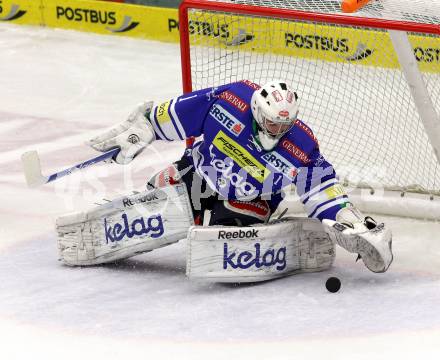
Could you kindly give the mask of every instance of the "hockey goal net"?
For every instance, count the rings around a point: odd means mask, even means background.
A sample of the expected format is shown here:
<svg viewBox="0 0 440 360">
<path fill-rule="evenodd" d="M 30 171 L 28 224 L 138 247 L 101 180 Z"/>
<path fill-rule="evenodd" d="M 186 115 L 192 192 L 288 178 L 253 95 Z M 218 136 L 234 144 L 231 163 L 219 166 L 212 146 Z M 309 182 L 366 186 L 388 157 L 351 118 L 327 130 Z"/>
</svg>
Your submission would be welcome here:
<svg viewBox="0 0 440 360">
<path fill-rule="evenodd" d="M 180 22 L 183 82 L 184 92 L 246 79 L 261 83 L 274 79 L 286 79 L 298 91 L 300 104 L 300 118 L 312 127 L 320 143 L 321 151 L 334 166 L 343 184 L 357 194 L 372 196 L 370 202 L 382 201 L 384 197 L 415 202 L 425 198 L 425 203 L 412 214 L 402 207 L 400 215 L 440 217 L 436 204 L 440 202 L 440 2 L 420 0 L 374 0 L 354 14 L 343 14 L 340 9 L 340 0 L 278 0 L 264 1 L 252 0 L 222 1 L 208 0 L 202 1 L 184 0 L 180 8 Z M 392 212 L 396 212 L 396 203 L 391 203 Z"/>
</svg>

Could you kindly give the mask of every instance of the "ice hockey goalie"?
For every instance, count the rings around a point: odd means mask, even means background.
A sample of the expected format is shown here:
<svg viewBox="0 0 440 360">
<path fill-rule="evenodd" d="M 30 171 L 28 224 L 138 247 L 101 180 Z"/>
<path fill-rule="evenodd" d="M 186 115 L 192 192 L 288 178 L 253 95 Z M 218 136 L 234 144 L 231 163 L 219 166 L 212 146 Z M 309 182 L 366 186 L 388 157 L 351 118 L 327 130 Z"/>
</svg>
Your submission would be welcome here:
<svg viewBox="0 0 440 360">
<path fill-rule="evenodd" d="M 391 231 L 383 224 L 378 224 L 369 216 L 365 216 L 351 203 L 330 163 L 320 152 L 318 141 L 311 129 L 299 119 L 298 95 L 285 81 L 271 81 L 263 86 L 244 80 L 238 82 L 185 94 L 155 106 L 150 101 L 139 105 L 126 120 L 92 139 L 89 144 L 96 150 L 102 152 L 115 148 L 121 149 L 113 160 L 120 164 L 128 164 L 146 147 L 156 141 L 177 141 L 192 137 L 200 138 L 185 151 L 182 157 L 147 181 L 147 190 L 139 194 L 115 200 L 105 206 L 96 208 L 84 213 L 61 217 L 57 222 L 60 256 L 65 263 L 71 265 L 87 265 L 112 261 L 134 255 L 187 238 L 187 273 L 189 277 L 209 279 L 216 281 L 260 281 L 299 272 L 324 270 L 329 268 L 334 260 L 336 244 L 351 252 L 359 255 L 368 269 L 374 272 L 386 272 L 393 259 L 391 247 L 392 239 Z M 283 198 L 283 188 L 294 184 L 308 217 L 276 219 L 272 216 Z"/>
</svg>

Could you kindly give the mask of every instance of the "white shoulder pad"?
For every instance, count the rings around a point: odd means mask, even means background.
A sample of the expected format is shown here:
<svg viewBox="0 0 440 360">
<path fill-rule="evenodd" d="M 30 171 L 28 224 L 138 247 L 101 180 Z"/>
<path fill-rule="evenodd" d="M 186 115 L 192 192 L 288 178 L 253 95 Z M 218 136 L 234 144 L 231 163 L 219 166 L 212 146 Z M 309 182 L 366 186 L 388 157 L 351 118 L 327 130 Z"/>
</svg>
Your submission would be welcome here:
<svg viewBox="0 0 440 360">
<path fill-rule="evenodd" d="M 187 277 L 194 279 L 202 279 L 215 282 L 250 282 L 263 281 L 295 273 L 320 271 L 327 269 L 332 265 L 335 255 L 334 244 L 318 220 L 306 218 L 291 218 L 267 224 L 256 225 L 249 227 L 228 227 L 220 226 L 204 227 L 196 226 L 191 228 L 188 234 L 187 253 Z"/>
<path fill-rule="evenodd" d="M 187 192 L 184 184 L 159 189 L 149 190 L 136 194 L 119 198 L 85 212 L 70 214 L 58 218 L 56 222 L 56 229 L 58 233 L 58 247 L 60 260 L 69 265 L 94 265 L 126 258 L 170 244 L 186 237 L 188 229 L 193 223 L 193 218 Z"/>
</svg>

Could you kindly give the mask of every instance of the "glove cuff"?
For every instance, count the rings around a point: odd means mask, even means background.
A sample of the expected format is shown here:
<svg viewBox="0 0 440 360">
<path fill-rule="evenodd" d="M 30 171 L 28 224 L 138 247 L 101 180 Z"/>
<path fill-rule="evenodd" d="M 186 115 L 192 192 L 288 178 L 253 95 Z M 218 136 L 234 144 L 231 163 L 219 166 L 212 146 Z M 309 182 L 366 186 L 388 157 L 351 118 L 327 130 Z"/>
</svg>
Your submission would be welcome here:
<svg viewBox="0 0 440 360">
<path fill-rule="evenodd" d="M 345 224 L 349 225 L 351 227 L 356 224 L 363 223 L 365 218 L 361 212 L 355 207 L 353 205 L 349 205 L 339 210 L 336 215 L 336 221 Z"/>
</svg>

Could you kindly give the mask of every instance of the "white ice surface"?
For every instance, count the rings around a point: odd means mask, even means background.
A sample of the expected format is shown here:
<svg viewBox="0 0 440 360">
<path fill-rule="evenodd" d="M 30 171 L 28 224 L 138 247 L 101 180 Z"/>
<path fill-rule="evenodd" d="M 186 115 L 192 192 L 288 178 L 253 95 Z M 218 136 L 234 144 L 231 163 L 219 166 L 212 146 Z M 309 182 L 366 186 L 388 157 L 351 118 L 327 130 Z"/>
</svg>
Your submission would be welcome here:
<svg viewBox="0 0 440 360">
<path fill-rule="evenodd" d="M 38 28 L 0 24 L 0 359 L 65 359 L 111 358 L 216 359 L 234 358 L 247 359 L 438 359 L 440 351 L 440 223 L 391 218 L 384 219 L 394 232 L 395 261 L 387 273 L 378 275 L 369 272 L 354 256 L 339 249 L 334 267 L 325 273 L 299 275 L 256 285 L 233 286 L 190 282 L 185 277 L 185 242 L 180 243 L 112 265 L 87 268 L 69 268 L 58 263 L 55 244 L 54 221 L 57 215 L 86 206 L 104 197 L 111 198 L 130 189 L 141 189 L 149 175 L 181 155 L 183 143 L 156 144 L 131 166 L 105 165 L 95 167 L 35 190 L 26 189 L 19 159 L 21 152 L 35 148 L 41 154 L 44 173 L 50 173 L 96 154 L 82 143 L 103 128 L 125 118 L 138 102 L 145 100 L 165 100 L 180 93 L 181 86 L 179 49 L 177 45 Z M 323 284 L 330 275 L 338 276 L 343 284 L 340 293 L 329 294 Z"/>
</svg>

